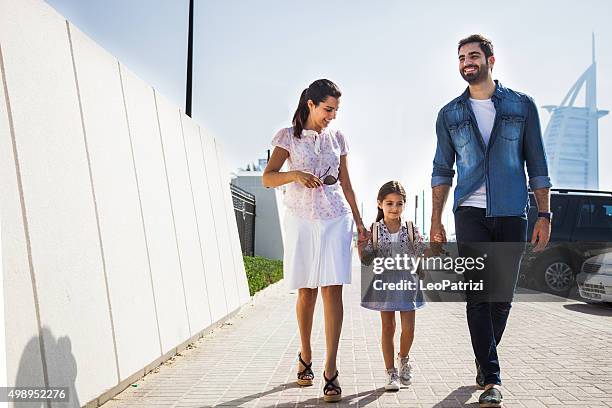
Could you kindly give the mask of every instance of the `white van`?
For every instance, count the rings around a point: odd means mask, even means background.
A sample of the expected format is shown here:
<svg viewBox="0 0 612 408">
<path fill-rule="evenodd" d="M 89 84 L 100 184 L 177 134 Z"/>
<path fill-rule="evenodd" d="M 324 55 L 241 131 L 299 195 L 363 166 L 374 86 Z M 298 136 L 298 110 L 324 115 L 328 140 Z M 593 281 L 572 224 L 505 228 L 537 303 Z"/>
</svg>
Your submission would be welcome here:
<svg viewBox="0 0 612 408">
<path fill-rule="evenodd" d="M 583 298 L 594 301 L 612 302 L 612 252 L 607 252 L 587 259 L 583 264 L 580 272 L 576 278 L 580 295 Z"/>
</svg>

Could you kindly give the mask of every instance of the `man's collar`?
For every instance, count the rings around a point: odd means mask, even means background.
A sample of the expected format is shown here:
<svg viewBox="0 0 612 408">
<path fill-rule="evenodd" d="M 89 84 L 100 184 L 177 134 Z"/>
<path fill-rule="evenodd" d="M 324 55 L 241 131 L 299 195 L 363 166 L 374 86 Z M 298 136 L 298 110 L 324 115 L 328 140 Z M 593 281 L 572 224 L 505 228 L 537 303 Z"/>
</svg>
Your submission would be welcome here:
<svg viewBox="0 0 612 408">
<path fill-rule="evenodd" d="M 503 86 L 498 80 L 494 80 L 495 84 L 495 90 L 493 95 L 492 96 L 493 100 L 494 99 L 502 100 L 502 92 Z M 470 97 L 469 89 L 469 85 L 462 94 L 461 97 L 461 101 L 463 102 L 467 102 Z"/>
</svg>

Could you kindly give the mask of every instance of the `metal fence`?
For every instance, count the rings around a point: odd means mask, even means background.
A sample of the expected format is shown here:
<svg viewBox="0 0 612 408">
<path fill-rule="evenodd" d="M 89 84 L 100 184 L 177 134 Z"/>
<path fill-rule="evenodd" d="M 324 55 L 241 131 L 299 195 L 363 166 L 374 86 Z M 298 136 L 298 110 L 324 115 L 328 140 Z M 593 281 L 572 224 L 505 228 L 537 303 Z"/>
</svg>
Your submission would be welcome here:
<svg viewBox="0 0 612 408">
<path fill-rule="evenodd" d="M 254 256 L 255 232 L 255 196 L 252 194 L 230 183 L 232 198 L 238 229 L 240 242 L 243 255 Z"/>
</svg>

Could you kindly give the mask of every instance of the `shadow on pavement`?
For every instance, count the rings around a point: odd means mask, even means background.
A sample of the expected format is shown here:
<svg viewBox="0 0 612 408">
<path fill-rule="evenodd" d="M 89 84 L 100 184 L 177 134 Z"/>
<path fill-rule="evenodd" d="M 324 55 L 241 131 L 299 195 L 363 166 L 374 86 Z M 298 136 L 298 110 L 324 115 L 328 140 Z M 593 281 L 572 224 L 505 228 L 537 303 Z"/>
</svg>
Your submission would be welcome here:
<svg viewBox="0 0 612 408">
<path fill-rule="evenodd" d="M 297 407 L 306 407 L 325 406 L 329 407 L 340 406 L 364 406 L 376 401 L 379 397 L 385 393 L 384 387 L 348 395 L 343 395 L 342 401 L 338 403 L 328 403 L 324 402 L 322 396 L 298 402 Z M 269 390 L 249 395 L 232 400 L 222 401 L 216 404 L 220 406 L 235 407 L 241 406 L 262 397 L 289 389 L 296 388 L 301 388 L 296 383 L 292 382 L 277 386 Z M 296 402 L 289 403 L 281 403 L 270 405 L 276 407 L 296 407 Z M 263 408 L 268 407 L 265 405 L 261 405 Z"/>
<path fill-rule="evenodd" d="M 221 401 L 216 405 L 231 407 L 229 406 L 236 407 L 241 406 L 252 401 L 265 396 L 276 393 L 281 392 L 287 389 L 297 388 L 301 387 L 293 382 L 279 385 L 269 390 L 257 393 L 244 396 L 236 399 L 225 401 Z M 201 408 L 208 407 L 206 406 L 202 406 Z"/>
<path fill-rule="evenodd" d="M 577 303 L 575 304 L 564 305 L 564 309 L 565 308 L 569 310 L 587 314 L 601 316 L 612 316 L 612 306 L 608 304 L 602 303 Z"/>
<path fill-rule="evenodd" d="M 453 406 L 457 406 L 457 402 L 461 407 L 471 407 L 478 408 L 479 406 L 478 402 L 467 404 L 465 403 L 472 398 L 473 393 L 479 389 L 474 385 L 471 386 L 462 386 L 453 391 L 449 394 L 440 402 L 433 406 L 433 408 L 444 408 Z"/>
<path fill-rule="evenodd" d="M 379 398 L 386 392 L 383 386 L 379 388 L 367 391 L 346 395 L 343 394 L 342 401 L 334 404 L 325 402 L 322 397 L 320 398 L 312 398 L 308 400 L 300 401 L 298 404 L 299 407 L 328 406 L 365 406 L 376 401 Z"/>
</svg>

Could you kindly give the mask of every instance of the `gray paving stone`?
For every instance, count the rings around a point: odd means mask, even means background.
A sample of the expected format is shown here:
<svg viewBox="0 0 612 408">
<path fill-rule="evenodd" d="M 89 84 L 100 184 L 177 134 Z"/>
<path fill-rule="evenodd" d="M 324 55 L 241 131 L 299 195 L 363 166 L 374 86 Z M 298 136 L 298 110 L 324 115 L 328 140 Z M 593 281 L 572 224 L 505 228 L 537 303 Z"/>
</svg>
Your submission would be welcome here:
<svg viewBox="0 0 612 408">
<path fill-rule="evenodd" d="M 340 404 L 323 403 L 322 378 L 325 344 L 321 299 L 317 305 L 312 336 L 314 383 L 312 387 L 299 388 L 294 382 L 299 338 L 294 314 L 296 295 L 277 284 L 245 307 L 225 325 L 209 334 L 168 363 L 163 365 L 105 404 L 104 408 L 165 406 L 180 407 L 236 406 L 257 408 L 280 407 L 476 407 L 480 391 L 474 385 L 475 369 L 463 303 L 434 303 L 417 312 L 415 341 L 411 353 L 415 376 L 413 384 L 395 393 L 384 393 L 385 372 L 380 345 L 380 314 L 359 307 L 359 274 L 354 270 L 353 284 L 344 288 L 345 316 L 340 344 L 338 365 L 344 398 Z M 544 303 L 515 302 L 499 352 L 502 371 L 503 391 L 506 407 L 572 407 L 595 406 L 612 407 L 612 308 L 584 306 L 574 300 Z"/>
</svg>

